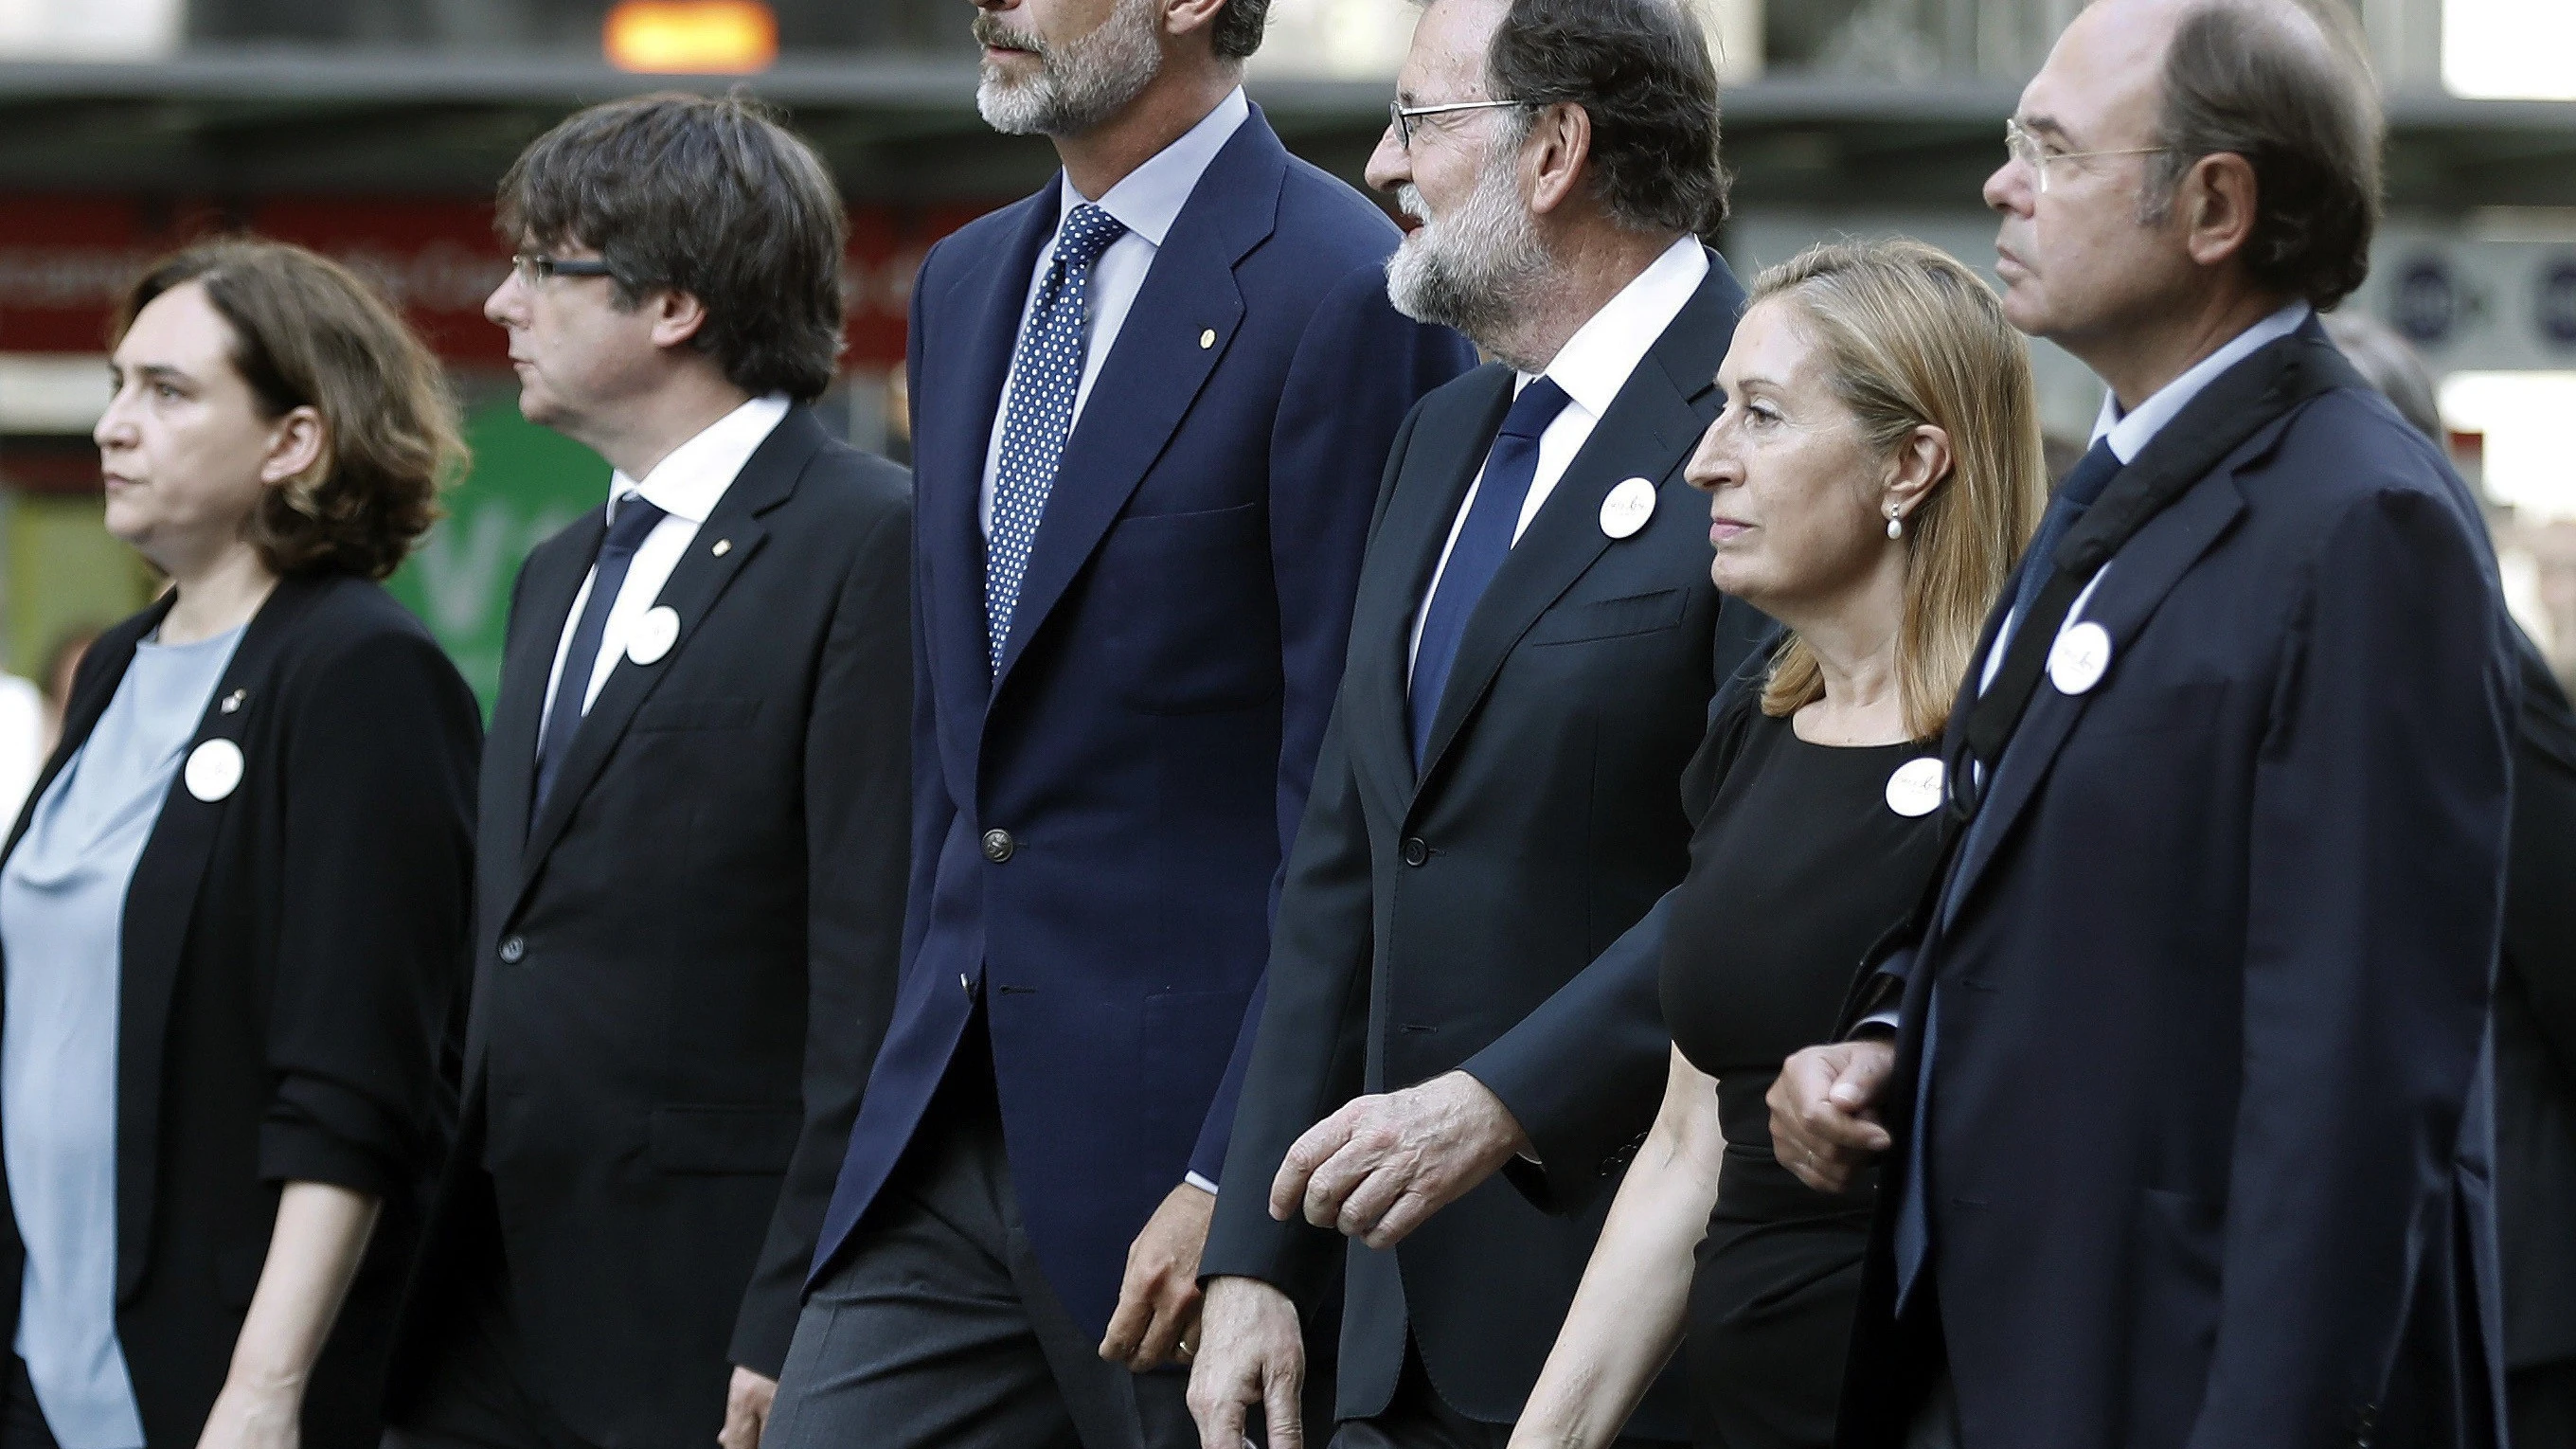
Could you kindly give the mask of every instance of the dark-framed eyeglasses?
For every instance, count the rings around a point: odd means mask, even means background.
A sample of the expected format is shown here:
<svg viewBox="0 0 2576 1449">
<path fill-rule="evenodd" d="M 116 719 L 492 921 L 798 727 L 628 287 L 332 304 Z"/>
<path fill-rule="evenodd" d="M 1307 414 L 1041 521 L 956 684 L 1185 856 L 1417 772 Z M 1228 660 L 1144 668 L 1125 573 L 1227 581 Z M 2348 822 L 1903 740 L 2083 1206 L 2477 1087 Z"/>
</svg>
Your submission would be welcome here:
<svg viewBox="0 0 2576 1449">
<path fill-rule="evenodd" d="M 1459 112 L 1525 106 L 1526 102 L 1515 100 L 1489 100 L 1408 107 L 1399 101 L 1390 103 L 1390 124 L 1397 133 L 1401 147 L 1409 152 L 1414 132 L 1413 122 L 1420 117 Z"/>
<path fill-rule="evenodd" d="M 524 286 L 533 287 L 559 276 L 584 277 L 605 277 L 614 275 L 611 265 L 601 260 L 564 259 L 541 253 L 520 253 L 511 257 L 513 271 Z"/>
</svg>

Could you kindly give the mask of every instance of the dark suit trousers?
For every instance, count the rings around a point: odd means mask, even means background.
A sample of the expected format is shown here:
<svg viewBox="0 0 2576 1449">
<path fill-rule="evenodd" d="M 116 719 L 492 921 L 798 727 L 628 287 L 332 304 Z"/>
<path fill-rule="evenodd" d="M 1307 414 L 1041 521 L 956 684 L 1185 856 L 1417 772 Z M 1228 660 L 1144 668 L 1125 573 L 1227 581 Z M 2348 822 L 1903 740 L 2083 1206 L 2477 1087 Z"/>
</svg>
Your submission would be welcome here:
<svg viewBox="0 0 2576 1449">
<path fill-rule="evenodd" d="M 383 1449 L 591 1449 L 574 1435 L 528 1390 L 520 1369 L 522 1350 L 507 1307 L 503 1272 L 498 1260 L 459 1308 L 456 1326 L 438 1350 L 439 1359 L 418 1402 L 400 1425 L 388 1427 Z"/>
<path fill-rule="evenodd" d="M 1429 1378 L 1417 1349 L 1408 1336 L 1404 1363 L 1395 1393 L 1384 1412 L 1366 1419 L 1342 1421 L 1330 1442 L 1330 1449 L 1505 1449 L 1514 1426 L 1488 1423 L 1459 1414 L 1442 1399 Z M 1623 1436 L 1615 1441 L 1614 1449 L 1681 1449 L 1669 1441 Z"/>
<path fill-rule="evenodd" d="M 1073 1322 L 1040 1270 L 1021 1218 L 1003 1140 L 986 1024 L 979 1009 L 896 1173 L 858 1227 L 840 1267 L 808 1295 L 786 1363 L 763 1449 L 1198 1449 L 1181 1371 L 1137 1375 L 1099 1358 L 1096 1340 Z"/>
</svg>

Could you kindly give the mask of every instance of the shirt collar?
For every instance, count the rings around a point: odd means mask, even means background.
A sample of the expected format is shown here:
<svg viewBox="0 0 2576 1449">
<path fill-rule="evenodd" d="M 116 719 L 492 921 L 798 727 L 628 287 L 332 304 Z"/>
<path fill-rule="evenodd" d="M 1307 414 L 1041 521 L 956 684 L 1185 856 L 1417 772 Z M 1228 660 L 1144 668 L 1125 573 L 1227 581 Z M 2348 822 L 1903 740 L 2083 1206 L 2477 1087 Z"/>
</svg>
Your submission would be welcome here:
<svg viewBox="0 0 2576 1449">
<path fill-rule="evenodd" d="M 1158 249 L 1210 164 L 1249 115 L 1249 102 L 1239 86 L 1191 129 L 1111 187 L 1097 203 L 1131 232 Z M 1068 174 L 1060 180 L 1060 219 L 1088 201 L 1074 186 Z"/>
<path fill-rule="evenodd" d="M 1683 236 L 1582 325 L 1549 363 L 1543 373 L 1596 420 L 1605 415 L 1641 361 L 1695 294 L 1709 272 L 1706 252 L 1696 236 Z M 1523 374 L 1518 384 L 1525 387 L 1535 377 Z"/>
<path fill-rule="evenodd" d="M 613 501 L 637 493 L 669 514 L 696 524 L 703 523 L 753 454 L 787 415 L 791 405 L 784 395 L 772 394 L 748 401 L 674 449 L 639 482 L 618 471 L 612 475 L 610 493 Z"/>
<path fill-rule="evenodd" d="M 2134 459 L 2147 443 L 2212 381 L 2263 346 L 2300 328 L 2312 313 L 2306 301 L 2294 301 L 2259 321 L 2123 415 L 2115 393 L 2106 392 L 2091 440 L 2098 442 L 2107 437 L 2113 452 L 2124 465 Z"/>
</svg>

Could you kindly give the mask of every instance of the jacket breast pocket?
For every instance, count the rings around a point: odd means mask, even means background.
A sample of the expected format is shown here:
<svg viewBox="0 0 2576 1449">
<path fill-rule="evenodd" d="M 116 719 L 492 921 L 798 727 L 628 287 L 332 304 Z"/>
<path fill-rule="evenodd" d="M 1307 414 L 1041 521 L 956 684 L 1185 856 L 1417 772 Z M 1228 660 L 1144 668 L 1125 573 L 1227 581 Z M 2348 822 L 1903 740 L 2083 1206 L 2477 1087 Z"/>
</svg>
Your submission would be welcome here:
<svg viewBox="0 0 2576 1449">
<path fill-rule="evenodd" d="M 796 1109 L 746 1106 L 658 1106 L 650 1116 L 648 1152 L 652 1164 L 662 1172 L 685 1175 L 784 1174 L 791 1160 L 802 1128 L 802 1114 Z"/>
<path fill-rule="evenodd" d="M 1134 707 L 1148 714 L 1198 714 L 1246 708 L 1274 698 L 1281 689 L 1279 623 L 1269 555 L 1266 510 L 1257 502 L 1217 510 L 1125 517 L 1105 540 L 1097 565 L 1120 691 Z"/>
<path fill-rule="evenodd" d="M 1532 645 L 1570 644 L 1651 633 L 1678 627 L 1689 603 L 1686 589 L 1670 588 L 1634 595 L 1557 606 L 1535 623 L 1525 639 Z"/>
<path fill-rule="evenodd" d="M 733 730 L 749 727 L 758 713 L 759 699 L 746 696 L 697 696 L 679 695 L 648 700 L 636 711 L 633 729 L 643 732 L 667 732 Z"/>
</svg>

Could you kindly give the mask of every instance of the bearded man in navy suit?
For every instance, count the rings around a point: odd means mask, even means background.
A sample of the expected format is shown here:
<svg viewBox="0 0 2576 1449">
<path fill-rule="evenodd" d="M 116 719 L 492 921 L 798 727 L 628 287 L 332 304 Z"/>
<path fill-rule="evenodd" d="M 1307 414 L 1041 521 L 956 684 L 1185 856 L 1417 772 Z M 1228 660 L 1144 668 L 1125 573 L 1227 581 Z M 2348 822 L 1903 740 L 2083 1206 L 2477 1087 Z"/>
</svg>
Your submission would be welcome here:
<svg viewBox="0 0 2576 1449">
<path fill-rule="evenodd" d="M 983 115 L 1001 131 L 1048 134 L 1065 168 L 1040 194 L 973 224 L 931 251 L 916 284 L 909 360 L 917 486 L 914 858 L 899 1001 L 846 1157 L 770 1434 L 785 1447 L 1194 1444 L 1175 1360 L 1197 1311 L 1196 1267 L 1233 1116 L 1233 1083 L 1260 999 L 1275 875 L 1299 818 L 1340 673 L 1362 543 L 1389 443 L 1414 400 L 1473 361 L 1456 334 L 1403 320 L 1383 295 L 1397 228 L 1351 188 L 1291 158 L 1239 87 L 1241 64 L 1261 40 L 1265 0 L 978 0 Z"/>
</svg>

